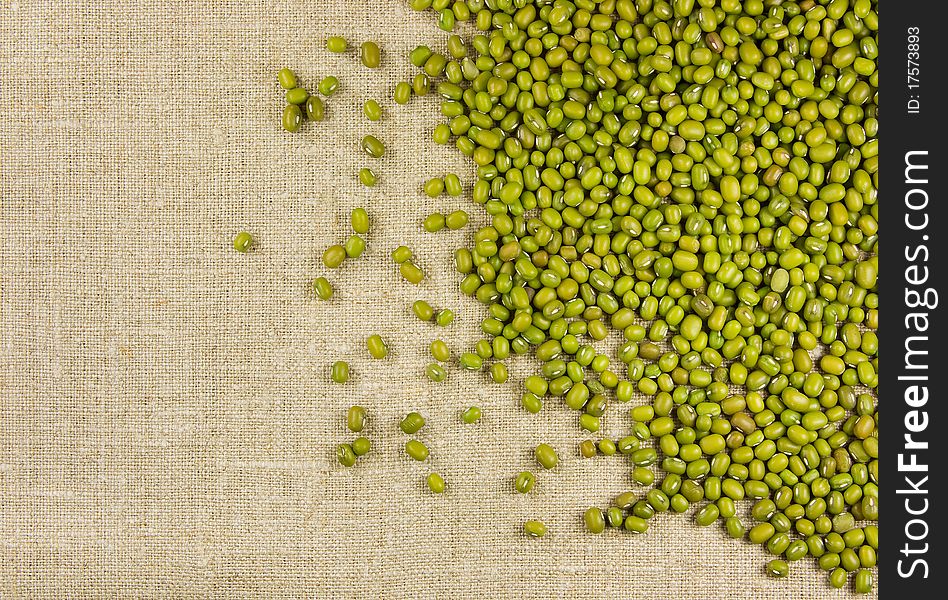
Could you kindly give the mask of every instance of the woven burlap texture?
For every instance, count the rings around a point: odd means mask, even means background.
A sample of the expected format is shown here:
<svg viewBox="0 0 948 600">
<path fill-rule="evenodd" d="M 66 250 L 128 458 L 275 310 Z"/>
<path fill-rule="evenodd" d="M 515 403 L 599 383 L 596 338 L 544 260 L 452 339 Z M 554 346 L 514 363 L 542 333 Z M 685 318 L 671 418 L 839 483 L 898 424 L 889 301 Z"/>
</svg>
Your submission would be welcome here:
<svg viewBox="0 0 948 600">
<path fill-rule="evenodd" d="M 581 512 L 629 488 L 628 463 L 618 458 L 579 459 L 576 416 L 554 401 L 535 417 L 518 407 L 518 382 L 535 364 L 530 358 L 514 361 L 510 383 L 499 385 L 453 367 L 445 383 L 431 384 L 423 376 L 429 341 L 441 337 L 458 353 L 476 342 L 484 308 L 459 294 L 450 256 L 486 218 L 468 199 L 474 169 L 454 148 L 431 143 L 439 101 L 432 95 L 399 107 L 390 101 L 394 84 L 414 73 L 405 56 L 419 42 L 443 50 L 447 38 L 429 14 L 413 13 L 404 0 L 192 3 L 173 0 L 7 2 L 0 3 L 0 110 L 2 310 L 2 401 L 0 411 L 0 598 L 220 597 L 417 598 L 840 598 L 852 592 L 832 590 L 809 558 L 794 566 L 789 579 L 776 581 L 762 574 L 767 557 L 759 547 L 728 539 L 720 527 L 695 528 L 692 515 L 658 515 L 644 537 L 616 531 L 593 537 L 581 531 Z M 327 120 L 291 136 L 278 127 L 284 99 L 274 77 L 281 66 L 291 66 L 310 90 L 326 74 L 340 77 L 340 91 L 327 101 Z M 374 220 L 364 256 L 328 273 L 319 260 L 323 249 L 349 235 L 348 212 L 365 205 Z M 333 447 L 356 436 L 345 430 L 345 409 L 356 402 L 368 408 L 373 451 L 350 470 L 336 464 Z M 522 469 L 538 470 L 529 449 L 543 440 L 560 449 L 561 466 L 539 474 L 535 492 L 514 494 L 511 478 Z M 418 436 L 432 448 L 427 464 L 414 463 L 401 450 L 406 438 L 394 425 L 413 408 L 425 413 L 429 424 Z M 417 288 L 399 278 L 388 255 L 400 243 L 412 247 L 430 278 Z M 468 197 L 430 199 L 419 191 L 424 179 L 451 171 L 462 174 Z M 424 214 L 470 209 L 473 224 L 463 231 L 426 234 L 419 225 Z M 457 310 L 458 319 L 448 329 L 418 322 L 408 308 L 417 298 Z M 369 71 L 358 62 L 358 42 L 374 38 L 384 50 L 383 68 Z M 380 161 L 361 154 L 358 140 L 367 132 L 379 136 L 389 149 Z M 368 359 L 363 339 L 381 333 L 393 351 L 384 362 Z M 329 303 L 315 300 L 309 283 L 320 273 L 332 279 L 337 293 Z M 551 531 L 542 541 L 523 538 L 520 524 L 531 517 L 545 521 Z M 247 256 L 234 252 L 230 242 L 240 229 L 252 231 L 259 245 Z M 329 364 L 348 359 L 354 376 L 345 386 L 329 382 Z M 328 33 L 344 34 L 356 48 L 334 56 L 323 46 Z M 375 97 L 385 108 L 382 123 L 370 123 L 361 115 L 361 103 Z M 423 487 L 430 469 L 444 473 L 449 491 L 437 497 Z M 618 408 L 604 423 L 610 436 L 627 432 L 626 411 Z M 473 403 L 484 409 L 482 422 L 464 427 L 457 413 Z M 377 171 L 381 183 L 369 190 L 354 175 L 366 164 Z"/>
</svg>

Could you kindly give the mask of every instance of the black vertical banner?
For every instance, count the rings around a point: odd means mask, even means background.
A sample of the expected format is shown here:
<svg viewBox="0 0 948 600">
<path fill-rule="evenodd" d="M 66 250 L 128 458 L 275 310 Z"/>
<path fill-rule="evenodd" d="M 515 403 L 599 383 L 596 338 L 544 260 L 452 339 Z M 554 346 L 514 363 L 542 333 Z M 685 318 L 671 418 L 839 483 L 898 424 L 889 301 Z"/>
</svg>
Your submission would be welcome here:
<svg viewBox="0 0 948 600">
<path fill-rule="evenodd" d="M 880 399 L 880 488 L 881 497 L 879 585 L 882 597 L 935 598 L 936 582 L 943 578 L 946 565 L 939 557 L 943 513 L 939 462 L 946 449 L 943 386 L 945 355 L 948 290 L 948 217 L 943 205 L 948 173 L 945 162 L 944 125 L 946 76 L 941 2 L 905 0 L 885 4 L 880 11 L 880 165 L 880 238 Z"/>
</svg>

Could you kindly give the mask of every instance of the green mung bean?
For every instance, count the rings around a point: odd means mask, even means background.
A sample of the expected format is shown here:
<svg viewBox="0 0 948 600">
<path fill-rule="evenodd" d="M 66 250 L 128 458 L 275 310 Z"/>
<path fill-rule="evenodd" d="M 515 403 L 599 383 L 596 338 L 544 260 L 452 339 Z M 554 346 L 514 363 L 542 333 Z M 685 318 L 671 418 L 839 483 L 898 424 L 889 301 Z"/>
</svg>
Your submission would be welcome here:
<svg viewBox="0 0 948 600">
<path fill-rule="evenodd" d="M 409 103 L 412 93 L 412 87 L 410 83 L 406 82 L 400 82 L 394 87 L 393 98 L 396 104 L 403 105 Z"/>
<path fill-rule="evenodd" d="M 425 277 L 424 271 L 408 260 L 399 264 L 399 271 L 402 277 L 411 283 L 418 285 Z"/>
<path fill-rule="evenodd" d="M 426 483 L 431 493 L 440 494 L 444 493 L 446 486 L 444 478 L 438 473 L 432 472 L 426 477 Z"/>
<path fill-rule="evenodd" d="M 775 559 L 768 562 L 767 567 L 767 572 L 770 576 L 778 578 L 788 577 L 789 573 L 789 566 L 786 561 L 779 559 Z"/>
<path fill-rule="evenodd" d="M 340 360 L 333 363 L 331 370 L 331 379 L 336 383 L 346 383 L 348 380 L 350 375 L 348 363 Z"/>
<path fill-rule="evenodd" d="M 251 234 L 245 231 L 240 231 L 235 237 L 233 243 L 234 249 L 242 253 L 247 253 L 251 248 L 254 242 Z"/>
<path fill-rule="evenodd" d="M 305 102 L 305 114 L 308 119 L 316 122 L 324 120 L 325 116 L 325 106 L 322 100 L 318 96 L 310 95 Z"/>
<path fill-rule="evenodd" d="M 444 228 L 446 221 L 445 215 L 438 213 L 432 213 L 427 216 L 423 222 L 423 229 L 429 233 L 433 233 L 439 231 Z"/>
<path fill-rule="evenodd" d="M 457 230 L 468 224 L 469 215 L 464 210 L 457 210 L 445 216 L 445 225 L 452 230 Z"/>
<path fill-rule="evenodd" d="M 334 76 L 327 76 L 320 81 L 317 87 L 318 91 L 324 96 L 328 97 L 334 94 L 338 90 L 339 84 L 339 80 Z"/>
<path fill-rule="evenodd" d="M 299 106 L 292 104 L 288 104 L 283 111 L 282 122 L 283 129 L 291 133 L 299 131 L 302 125 L 303 113 Z"/>
<path fill-rule="evenodd" d="M 378 121 L 382 118 L 382 110 L 377 101 L 373 99 L 368 99 L 363 104 L 363 113 L 366 118 L 373 122 Z"/>
<path fill-rule="evenodd" d="M 356 456 L 363 456 L 367 454 L 371 449 L 371 444 L 370 440 L 365 437 L 358 437 L 351 443 L 351 447 L 353 452 Z"/>
<path fill-rule="evenodd" d="M 322 300 L 329 300 L 334 295 L 334 289 L 330 282 L 324 277 L 321 276 L 314 279 L 313 286 L 314 291 L 317 297 Z"/>
<path fill-rule="evenodd" d="M 366 419 L 366 410 L 360 406 L 353 406 L 348 410 L 347 417 L 347 425 L 350 431 L 357 432 L 361 432 L 364 427 Z"/>
<path fill-rule="evenodd" d="M 347 47 L 347 42 L 344 37 L 338 36 L 331 36 L 327 38 L 326 45 L 328 51 L 335 53 L 342 53 L 346 51 Z"/>
<path fill-rule="evenodd" d="M 872 572 L 867 569 L 861 569 L 856 573 L 855 580 L 855 586 L 854 586 L 856 593 L 867 594 L 872 591 L 873 583 L 873 579 Z"/>
<path fill-rule="evenodd" d="M 425 371 L 427 377 L 432 381 L 438 383 L 442 382 L 447 378 L 447 373 L 445 369 L 436 363 L 431 363 L 426 366 Z"/>
<path fill-rule="evenodd" d="M 535 484 L 535 476 L 530 472 L 524 471 L 519 473 L 515 480 L 514 487 L 520 493 L 527 493 L 532 490 Z"/>
<path fill-rule="evenodd" d="M 406 453 L 413 459 L 420 462 L 426 460 L 429 455 L 429 451 L 426 445 L 419 441 L 413 439 L 406 442 L 405 449 Z"/>
<path fill-rule="evenodd" d="M 336 268 L 340 267 L 348 255 L 344 246 L 340 245 L 332 245 L 325 250 L 322 257 L 324 265 L 329 268 Z"/>
<path fill-rule="evenodd" d="M 472 406 L 467 409 L 462 413 L 461 418 L 463 422 L 467 424 L 471 424 L 476 422 L 481 419 L 482 414 L 481 409 L 476 406 Z"/>
<path fill-rule="evenodd" d="M 352 235 L 347 240 L 344 246 L 347 258 L 358 258 L 365 251 L 365 240 L 358 235 Z"/>
<path fill-rule="evenodd" d="M 558 465 L 558 457 L 554 449 L 549 444 L 542 443 L 535 447 L 534 455 L 538 463 L 546 469 L 552 469 Z"/>
<path fill-rule="evenodd" d="M 411 260 L 413 256 L 412 251 L 408 247 L 404 246 L 398 246 L 392 253 L 392 257 L 393 261 L 397 264 L 401 264 Z M 422 320 L 428 320 L 427 318 Z"/>
<path fill-rule="evenodd" d="M 584 523 L 588 531 L 595 534 L 602 533 L 605 529 L 606 523 L 603 511 L 599 508 L 595 507 L 591 507 L 584 512 Z"/>
<path fill-rule="evenodd" d="M 289 90 L 297 87 L 297 78 L 294 72 L 288 68 L 282 68 L 277 75 L 278 82 L 284 90 Z"/>
<path fill-rule="evenodd" d="M 485 360 L 502 361 L 511 354 L 533 353 L 541 362 L 539 373 L 526 379 L 520 402 L 529 413 L 540 412 L 545 396 L 561 397 L 590 431 L 608 418 L 612 396 L 622 403 L 645 396 L 645 404 L 632 410 L 631 434 L 611 445 L 584 440 L 581 454 L 628 454 L 634 484 L 659 486 L 629 508 L 599 511 L 607 525 L 644 533 L 653 513 L 703 503 L 695 519 L 705 525 L 723 518 L 728 534 L 768 546 L 783 576 L 791 562 L 812 553 L 840 587 L 849 571 L 870 568 L 877 558 L 857 522 L 878 519 L 878 257 L 878 168 L 877 15 L 872 1 L 793 4 L 658 2 L 494 3 L 412 0 L 412 8 L 436 10 L 442 29 L 471 18 L 478 32 L 469 42 L 451 35 L 446 56 L 419 45 L 409 59 L 421 72 L 398 92 L 403 100 L 435 86 L 444 120 L 431 133 L 436 144 L 452 143 L 477 166 L 471 197 L 489 219 L 454 256 L 462 292 L 488 307 L 480 328 L 487 337 L 460 358 L 461 367 L 481 369 Z M 624 338 L 617 367 L 582 341 L 607 339 L 614 328 Z M 428 232 L 467 226 L 468 215 L 434 212 L 422 222 Z M 424 186 L 426 195 L 462 194 L 460 179 L 449 174 Z M 746 533 L 733 504 L 751 498 L 756 524 Z"/>
<path fill-rule="evenodd" d="M 357 457 L 353 450 L 352 446 L 349 444 L 339 444 L 337 448 L 336 456 L 339 463 L 346 467 L 350 467 L 355 465 Z"/>
<path fill-rule="evenodd" d="M 467 352 L 469 353 L 464 353 L 460 356 L 459 361 L 461 367 L 468 370 L 480 370 L 483 365 L 483 359 L 476 354 Z"/>
<path fill-rule="evenodd" d="M 537 537 L 537 538 L 545 536 L 547 532 L 547 527 L 542 522 L 534 520 L 529 520 L 524 523 L 523 527 L 524 533 L 531 537 Z"/>
<path fill-rule="evenodd" d="M 443 182 L 445 191 L 451 196 L 456 197 L 462 195 L 463 191 L 463 188 L 459 178 L 456 174 L 451 173 L 444 175 Z"/>
<path fill-rule="evenodd" d="M 626 530 L 638 534 L 646 533 L 648 529 L 648 521 L 641 517 L 634 515 L 629 515 L 625 517 L 623 525 Z"/>
<path fill-rule="evenodd" d="M 494 383 L 505 383 L 509 376 L 507 366 L 500 362 L 492 364 L 489 371 L 492 379 Z"/>
<path fill-rule="evenodd" d="M 298 87 L 288 90 L 286 93 L 286 100 L 288 104 L 295 105 L 304 105 L 309 97 L 308 91 L 303 88 Z"/>
<path fill-rule="evenodd" d="M 585 440 L 579 443 L 578 448 L 580 455 L 585 458 L 591 458 L 597 455 L 597 447 L 595 443 L 591 440 Z"/>
<path fill-rule="evenodd" d="M 402 431 L 407 434 L 413 434 L 420 430 L 425 424 L 425 420 L 422 415 L 416 412 L 409 413 L 400 421 L 399 426 Z"/>
<path fill-rule="evenodd" d="M 450 360 L 450 350 L 447 344 L 443 340 L 437 339 L 432 341 L 429 347 L 430 353 L 434 359 L 443 362 Z M 430 319 L 422 319 L 424 320 L 431 320 Z"/>
<path fill-rule="evenodd" d="M 372 187 L 376 185 L 378 181 L 377 175 L 369 168 L 361 168 L 358 174 L 359 179 L 362 184 L 367 187 Z"/>
<path fill-rule="evenodd" d="M 385 152 L 385 146 L 379 139 L 372 135 L 367 135 L 363 137 L 361 147 L 365 153 L 374 158 L 379 158 L 383 156 Z"/>
<path fill-rule="evenodd" d="M 444 180 L 440 178 L 431 178 L 424 183 L 423 190 L 426 195 L 433 198 L 438 196 L 444 191 Z"/>
<path fill-rule="evenodd" d="M 376 359 L 382 359 L 386 357 L 389 351 L 388 347 L 379 335 L 373 334 L 366 339 L 366 345 L 370 355 Z"/>
<path fill-rule="evenodd" d="M 423 96 L 427 95 L 430 89 L 430 82 L 428 76 L 423 73 L 419 73 L 413 78 L 411 83 L 412 91 L 416 96 Z"/>
<path fill-rule="evenodd" d="M 378 45 L 374 42 L 370 41 L 362 42 L 361 49 L 361 60 L 364 66 L 371 68 L 378 68 L 381 63 L 381 51 Z"/>
</svg>

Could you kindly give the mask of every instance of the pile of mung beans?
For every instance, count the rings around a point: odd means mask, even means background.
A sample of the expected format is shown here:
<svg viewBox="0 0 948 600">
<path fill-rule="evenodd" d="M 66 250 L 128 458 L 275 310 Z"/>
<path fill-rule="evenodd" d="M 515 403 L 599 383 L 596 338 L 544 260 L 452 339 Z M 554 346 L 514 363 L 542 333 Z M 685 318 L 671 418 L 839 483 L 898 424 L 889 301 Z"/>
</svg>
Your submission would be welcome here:
<svg viewBox="0 0 948 600">
<path fill-rule="evenodd" d="M 432 133 L 435 144 L 453 144 L 477 166 L 471 199 L 491 218 L 454 257 L 462 292 L 486 305 L 482 340 L 456 360 L 462 369 L 488 369 L 495 382 L 507 380 L 506 358 L 530 353 L 540 361 L 538 372 L 524 380 L 520 404 L 528 413 L 569 408 L 586 438 L 577 448 L 582 457 L 624 456 L 630 467 L 629 488 L 606 507 L 590 507 L 581 518 L 591 534 L 612 529 L 644 534 L 656 512 L 690 512 L 697 526 L 720 524 L 730 537 L 759 543 L 772 558 L 762 572 L 784 578 L 793 562 L 812 556 L 837 588 L 853 575 L 856 592 L 871 592 L 878 547 L 878 141 L 878 17 L 876 0 L 409 0 L 414 10 L 434 9 L 445 32 L 466 21 L 467 36 L 450 35 L 446 55 L 420 45 L 407 57 L 421 72 L 393 90 L 396 105 L 431 91 L 440 95 L 444 121 Z M 305 116 L 319 121 L 292 73 L 280 72 L 279 80 L 288 93 L 283 128 L 294 132 Z M 464 194 L 460 179 L 452 174 L 426 181 L 422 191 L 431 196 Z M 597 435 L 606 414 L 628 414 L 628 435 L 617 440 Z M 425 277 L 404 245 L 391 253 L 404 278 L 416 284 Z M 451 351 L 437 339 L 426 374 L 443 382 Z M 465 227 L 467 212 L 424 217 L 425 231 Z M 539 442 L 533 452 L 539 466 L 555 472 L 560 457 L 552 446 Z M 442 322 L 441 314 L 421 300 L 411 308 L 421 320 Z M 515 477 L 515 491 L 529 494 L 538 477 L 526 470 Z M 420 414 L 411 412 L 400 425 L 409 436 L 425 425 Z M 383 156 L 383 143 L 368 134 L 361 147 L 371 157 Z M 368 42 L 361 47 L 365 66 L 378 66 L 379 48 Z M 429 454 L 423 443 L 409 439 L 405 452 L 423 462 Z M 534 519 L 523 524 L 525 535 L 543 537 L 548 527 Z M 366 101 L 363 112 L 373 122 L 383 117 L 377 101 Z M 355 464 L 355 443 L 338 451 L 342 464 Z M 596 349 L 608 339 L 622 338 L 615 356 Z M 445 480 L 433 472 L 426 481 L 433 492 L 444 492 Z M 367 343 L 376 359 L 388 353 L 380 337 Z M 314 283 L 319 298 L 332 296 L 331 286 L 322 277 Z M 461 415 L 464 423 L 477 422 L 482 409 L 472 406 Z M 365 185 L 375 185 L 376 175 L 365 168 L 358 176 Z M 349 369 L 333 366 L 333 381 L 346 381 Z M 331 37 L 327 48 L 344 52 L 346 40 Z M 319 91 L 327 97 L 339 82 L 322 80 Z M 250 238 L 235 240 L 235 249 L 249 248 Z M 339 262 L 352 253 L 339 245 Z"/>
</svg>

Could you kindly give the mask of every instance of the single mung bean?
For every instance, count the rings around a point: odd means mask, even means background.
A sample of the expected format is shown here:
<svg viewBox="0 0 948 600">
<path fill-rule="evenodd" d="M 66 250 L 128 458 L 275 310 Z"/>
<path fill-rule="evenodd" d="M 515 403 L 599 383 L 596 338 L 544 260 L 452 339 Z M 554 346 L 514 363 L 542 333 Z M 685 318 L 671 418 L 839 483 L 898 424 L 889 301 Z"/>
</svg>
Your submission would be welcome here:
<svg viewBox="0 0 948 600">
<path fill-rule="evenodd" d="M 404 105 L 408 103 L 411 97 L 412 91 L 412 87 L 410 83 L 406 82 L 400 82 L 394 87 L 393 98 L 396 104 Z"/>
<path fill-rule="evenodd" d="M 444 176 L 443 180 L 446 193 L 451 196 L 456 197 L 462 195 L 463 191 L 463 188 L 459 178 L 456 174 L 450 173 Z"/>
<path fill-rule="evenodd" d="M 363 407 L 356 405 L 349 408 L 347 415 L 347 425 L 350 431 L 357 432 L 361 432 L 365 426 L 366 416 L 366 412 Z"/>
<path fill-rule="evenodd" d="M 293 105 L 304 105 L 309 96 L 308 91 L 303 88 L 296 87 L 287 91 L 285 97 L 288 104 Z"/>
<path fill-rule="evenodd" d="M 247 253 L 251 248 L 254 241 L 251 234 L 245 231 L 240 231 L 235 237 L 233 243 L 234 249 L 242 253 Z"/>
<path fill-rule="evenodd" d="M 358 235 L 352 235 L 347 240 L 344 246 L 345 251 L 348 258 L 358 258 L 365 251 L 365 240 Z"/>
<path fill-rule="evenodd" d="M 463 353 L 459 359 L 460 366 L 465 369 L 470 370 L 480 370 L 483 365 L 483 359 L 475 353 Z"/>
<path fill-rule="evenodd" d="M 350 375 L 349 370 L 349 366 L 347 362 L 341 360 L 333 363 L 331 370 L 331 379 L 336 383 L 346 383 L 348 380 Z"/>
<path fill-rule="evenodd" d="M 709 526 L 717 520 L 720 514 L 718 507 L 712 503 L 706 505 L 696 513 L 696 521 L 699 526 Z"/>
<path fill-rule="evenodd" d="M 380 66 L 381 60 L 381 52 L 379 46 L 374 42 L 370 41 L 362 42 L 361 49 L 361 60 L 364 66 L 375 69 Z"/>
<path fill-rule="evenodd" d="M 352 210 L 350 214 L 350 223 L 353 230 L 358 234 L 364 234 L 368 233 L 370 225 L 370 220 L 367 211 L 363 208 L 359 207 Z"/>
<path fill-rule="evenodd" d="M 363 137 L 361 145 L 362 148 L 365 153 L 374 158 L 379 158 L 383 156 L 385 152 L 385 146 L 379 139 L 372 135 L 367 135 Z"/>
<path fill-rule="evenodd" d="M 344 246 L 336 244 L 329 247 L 324 251 L 322 259 L 325 266 L 329 268 L 336 268 L 340 267 L 348 255 Z"/>
<path fill-rule="evenodd" d="M 729 536 L 735 539 L 739 539 L 743 538 L 746 530 L 744 525 L 739 517 L 734 516 L 728 518 L 725 522 L 726 530 Z"/>
<path fill-rule="evenodd" d="M 334 290 L 330 282 L 324 277 L 321 276 L 314 279 L 313 285 L 314 291 L 317 297 L 322 300 L 328 300 L 334 295 Z"/>
<path fill-rule="evenodd" d="M 845 585 L 848 578 L 848 572 L 844 569 L 839 567 L 832 570 L 829 576 L 829 582 L 832 587 L 837 588 L 841 588 Z"/>
<path fill-rule="evenodd" d="M 509 376 L 507 367 L 503 362 L 498 362 L 491 365 L 489 372 L 494 383 L 502 384 L 506 382 Z"/>
<path fill-rule="evenodd" d="M 339 444 L 337 448 L 336 456 L 339 463 L 346 467 L 350 467 L 355 465 L 357 457 L 353 450 L 352 446 L 349 444 Z"/>
<path fill-rule="evenodd" d="M 786 561 L 779 559 L 775 559 L 768 562 L 767 567 L 767 572 L 770 576 L 778 578 L 788 577 L 789 573 L 789 566 Z"/>
<path fill-rule="evenodd" d="M 326 45 L 328 51 L 335 53 L 343 53 L 347 48 L 347 42 L 344 37 L 338 36 L 331 36 L 327 38 Z"/>
<path fill-rule="evenodd" d="M 289 132 L 297 132 L 301 128 L 303 117 L 303 112 L 298 105 L 292 104 L 288 104 L 285 108 L 282 117 L 282 123 L 283 129 Z"/>
<path fill-rule="evenodd" d="M 353 451 L 356 456 L 362 456 L 366 454 L 370 451 L 371 447 L 371 443 L 369 439 L 365 437 L 358 437 L 351 443 L 351 447 Z"/>
<path fill-rule="evenodd" d="M 421 429 L 425 424 L 425 420 L 422 415 L 417 412 L 408 413 L 400 422 L 399 427 L 403 432 L 410 435 L 415 433 Z"/>
<path fill-rule="evenodd" d="M 597 455 L 597 448 L 595 443 L 591 440 L 585 440 L 579 443 L 578 447 L 580 455 L 585 458 L 591 458 Z"/>
<path fill-rule="evenodd" d="M 429 451 L 426 445 L 419 441 L 413 439 L 406 442 L 405 449 L 406 453 L 413 459 L 420 462 L 426 460 L 429 455 Z"/>
<path fill-rule="evenodd" d="M 360 182 L 367 187 L 372 187 L 376 185 L 378 181 L 377 175 L 370 169 L 365 167 L 361 168 L 358 174 Z"/>
<path fill-rule="evenodd" d="M 376 334 L 372 334 L 366 340 L 367 348 L 371 356 L 376 359 L 384 359 L 388 354 L 389 350 L 387 346 L 380 336 Z"/>
<path fill-rule="evenodd" d="M 603 438 L 597 445 L 599 452 L 606 456 L 611 456 L 616 454 L 617 450 L 616 443 L 612 440 L 607 438 Z"/>
<path fill-rule="evenodd" d="M 373 99 L 368 99 L 363 104 L 363 113 L 365 117 L 371 121 L 379 121 L 382 116 L 382 110 L 377 101 Z"/>
<path fill-rule="evenodd" d="M 521 396 L 521 404 L 525 410 L 534 414 L 538 413 L 542 410 L 543 402 L 537 395 L 528 391 Z"/>
<path fill-rule="evenodd" d="M 558 461 L 558 457 L 554 449 L 549 444 L 542 443 L 535 447 L 534 455 L 538 463 L 546 469 L 552 469 L 557 466 Z"/>
<path fill-rule="evenodd" d="M 443 229 L 446 223 L 445 215 L 436 212 L 428 215 L 423 222 L 423 229 L 427 232 L 434 233 Z"/>
<path fill-rule="evenodd" d="M 410 261 L 406 261 L 399 264 L 399 272 L 402 277 L 409 282 L 416 285 L 422 282 L 425 278 L 425 274 L 423 270 Z"/>
<path fill-rule="evenodd" d="M 530 472 L 524 471 L 519 473 L 515 480 L 514 485 L 517 492 L 522 493 L 527 493 L 532 490 L 535 484 L 535 476 Z"/>
<path fill-rule="evenodd" d="M 334 76 L 327 76 L 320 81 L 317 87 L 318 91 L 324 96 L 328 97 L 334 94 L 338 90 L 339 84 L 339 80 Z"/>
<path fill-rule="evenodd" d="M 430 491 L 436 494 L 444 493 L 446 485 L 443 477 L 439 473 L 433 472 L 427 476 L 426 481 L 428 487 Z"/>
<path fill-rule="evenodd" d="M 855 584 L 854 586 L 856 593 L 867 594 L 872 591 L 873 583 L 873 579 L 872 572 L 868 569 L 861 569 L 856 573 L 855 580 Z"/>
<path fill-rule="evenodd" d="M 448 214 L 445 218 L 445 224 L 449 229 L 454 230 L 460 229 L 465 226 L 468 222 L 469 217 L 468 213 L 462 210 L 458 210 Z"/>
<path fill-rule="evenodd" d="M 412 251 L 408 247 L 404 246 L 398 246 L 392 253 L 392 257 L 393 261 L 397 264 L 401 264 L 411 260 L 413 256 Z M 422 319 L 425 320 L 430 320 L 428 319 Z"/>
<path fill-rule="evenodd" d="M 279 83 L 282 88 L 286 90 L 289 90 L 297 87 L 297 78 L 294 72 L 288 68 L 283 68 L 278 72 L 277 77 Z"/>
<path fill-rule="evenodd" d="M 624 529 L 633 533 L 642 534 L 648 531 L 648 521 L 644 518 L 634 515 L 627 515 L 624 520 Z"/>
<path fill-rule="evenodd" d="M 432 341 L 429 347 L 430 352 L 433 357 L 436 360 L 443 362 L 447 362 L 450 358 L 450 350 L 448 345 L 443 340 L 437 339 Z M 426 321 L 430 319 L 422 319 Z"/>
<path fill-rule="evenodd" d="M 432 381 L 438 383 L 442 382 L 446 379 L 447 373 L 444 368 L 436 363 L 431 363 L 426 366 L 425 371 L 427 377 Z"/>
<path fill-rule="evenodd" d="M 425 73 L 417 73 L 411 83 L 413 93 L 418 96 L 423 96 L 427 95 L 430 89 L 430 81 L 428 77 Z"/>
<path fill-rule="evenodd" d="M 524 523 L 523 528 L 525 534 L 531 537 L 535 537 L 540 538 L 547 534 L 547 527 L 542 522 L 534 520 L 529 520 Z"/>
<path fill-rule="evenodd" d="M 467 424 L 471 424 L 477 422 L 481 417 L 481 409 L 476 406 L 472 406 L 462 412 L 461 417 L 462 421 Z"/>
<path fill-rule="evenodd" d="M 584 523 L 588 531 L 595 534 L 602 533 L 605 529 L 606 523 L 603 511 L 597 507 L 591 507 L 584 512 Z"/>
<path fill-rule="evenodd" d="M 324 120 L 325 116 L 325 106 L 322 100 L 318 96 L 310 95 L 305 102 L 305 114 L 308 119 L 316 122 Z"/>
</svg>

